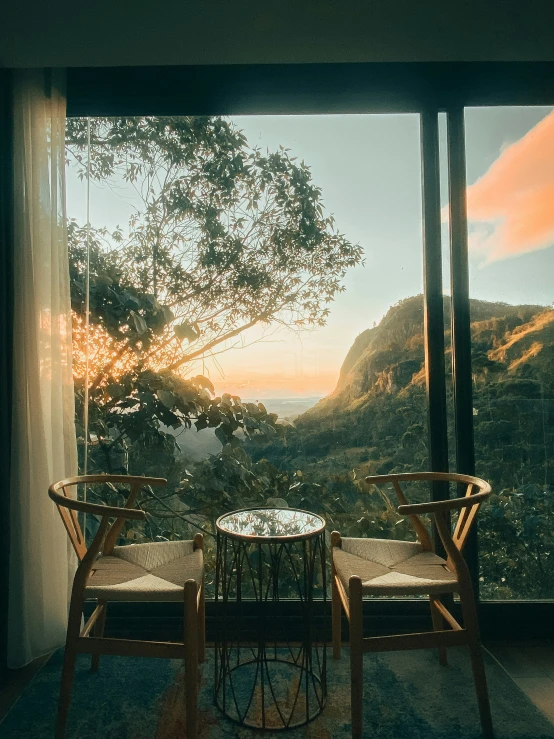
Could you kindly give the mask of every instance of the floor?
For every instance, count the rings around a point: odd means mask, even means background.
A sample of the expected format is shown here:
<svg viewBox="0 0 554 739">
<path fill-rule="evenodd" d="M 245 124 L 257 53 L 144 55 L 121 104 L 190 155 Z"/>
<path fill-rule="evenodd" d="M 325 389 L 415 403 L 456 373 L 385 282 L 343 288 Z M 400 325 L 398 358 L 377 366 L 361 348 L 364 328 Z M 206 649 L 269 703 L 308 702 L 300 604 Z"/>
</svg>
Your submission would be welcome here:
<svg viewBox="0 0 554 739">
<path fill-rule="evenodd" d="M 520 644 L 508 643 L 504 644 L 498 643 L 486 644 L 487 648 L 506 670 L 525 694 L 547 717 L 554 725 L 554 642 L 527 642 Z"/>
<path fill-rule="evenodd" d="M 495 642 L 486 644 L 487 648 L 511 676 L 520 688 L 554 725 L 554 642 L 528 642 L 522 643 L 507 643 Z M 20 670 L 12 671 L 0 676 L 0 721 L 25 686 L 48 658 L 43 657 Z"/>
<path fill-rule="evenodd" d="M 0 722 L 4 716 L 23 690 L 27 684 L 48 659 L 49 654 L 36 660 L 23 668 L 16 670 L 12 670 L 0 671 Z"/>
</svg>

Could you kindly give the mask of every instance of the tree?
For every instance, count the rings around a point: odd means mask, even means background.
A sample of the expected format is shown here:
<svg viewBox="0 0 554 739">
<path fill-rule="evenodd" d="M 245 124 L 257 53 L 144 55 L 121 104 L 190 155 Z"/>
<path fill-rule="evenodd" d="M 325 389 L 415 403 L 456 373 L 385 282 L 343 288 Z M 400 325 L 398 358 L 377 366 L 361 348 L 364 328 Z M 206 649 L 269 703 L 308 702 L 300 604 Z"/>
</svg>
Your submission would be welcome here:
<svg viewBox="0 0 554 739">
<path fill-rule="evenodd" d="M 212 427 L 223 445 L 238 446 L 237 429 L 247 437 L 260 433 L 272 438 L 280 433 L 276 415 L 267 412 L 262 404 L 245 403 L 227 394 L 216 398 L 211 380 L 193 371 L 195 361 L 228 349 L 243 332 L 259 324 L 282 324 L 304 331 L 324 324 L 347 269 L 361 262 L 361 249 L 336 231 L 332 216 L 324 214 L 321 191 L 313 184 L 308 166 L 297 162 L 284 150 L 265 154 L 250 147 L 242 133 L 230 122 L 220 118 L 178 118 L 68 119 L 66 152 L 82 178 L 89 174 L 94 182 L 133 194 L 133 211 L 124 229 L 68 222 L 70 274 L 74 327 L 77 423 L 79 436 L 84 442 L 84 405 L 88 413 L 88 470 L 162 472 L 172 480 L 172 492 L 178 494 L 183 464 L 175 460 L 176 442 L 169 430 Z M 88 294 L 90 327 L 86 327 Z"/>
<path fill-rule="evenodd" d="M 279 323 L 301 330 L 324 325 L 347 268 L 360 263 L 362 251 L 335 230 L 333 217 L 324 213 L 320 188 L 313 184 L 308 166 L 296 162 L 285 149 L 266 154 L 249 147 L 245 137 L 232 123 L 221 118 L 171 118 L 91 119 L 89 133 L 86 119 L 69 119 L 67 138 L 69 155 L 83 177 L 88 170 L 92 179 L 114 187 L 124 183 L 135 192 L 134 210 L 125 231 L 94 228 L 95 267 L 93 282 L 97 311 L 90 316 L 110 348 L 94 369 L 93 389 L 108 382 L 116 364 L 128 366 L 140 350 L 140 360 L 145 367 L 186 370 L 192 361 L 222 350 L 244 331 L 259 324 Z M 83 250 L 86 232 L 75 225 L 70 231 L 78 282 L 84 275 Z"/>
</svg>

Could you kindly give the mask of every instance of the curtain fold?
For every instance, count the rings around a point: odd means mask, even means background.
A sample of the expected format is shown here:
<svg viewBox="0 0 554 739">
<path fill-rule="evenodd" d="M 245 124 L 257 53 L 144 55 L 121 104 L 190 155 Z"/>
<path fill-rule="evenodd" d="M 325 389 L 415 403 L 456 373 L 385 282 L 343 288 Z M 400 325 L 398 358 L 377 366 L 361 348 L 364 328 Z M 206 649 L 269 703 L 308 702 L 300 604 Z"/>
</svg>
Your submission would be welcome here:
<svg viewBox="0 0 554 739">
<path fill-rule="evenodd" d="M 70 578 L 74 565 L 61 519 L 47 494 L 49 483 L 77 473 L 77 465 L 72 368 L 71 314 L 65 204 L 65 110 L 64 73 L 59 70 L 22 70 L 14 73 L 14 322 L 12 448 L 11 461 L 11 515 L 10 576 L 8 619 L 8 665 L 13 668 L 22 666 L 64 643 Z"/>
</svg>

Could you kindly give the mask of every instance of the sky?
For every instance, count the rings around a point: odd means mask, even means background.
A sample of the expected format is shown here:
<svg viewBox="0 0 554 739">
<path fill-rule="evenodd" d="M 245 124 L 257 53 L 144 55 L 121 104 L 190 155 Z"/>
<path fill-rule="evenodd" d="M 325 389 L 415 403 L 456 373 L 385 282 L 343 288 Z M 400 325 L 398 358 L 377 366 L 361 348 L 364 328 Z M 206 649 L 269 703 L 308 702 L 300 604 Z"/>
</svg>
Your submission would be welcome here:
<svg viewBox="0 0 554 739">
<path fill-rule="evenodd" d="M 321 397 L 333 391 L 344 359 L 357 334 L 379 322 L 392 304 L 423 291 L 421 176 L 418 115 L 294 116 L 247 116 L 232 118 L 251 144 L 274 151 L 282 144 L 311 167 L 313 180 L 322 190 L 325 209 L 334 215 L 338 230 L 364 249 L 364 264 L 350 270 L 344 281 L 345 290 L 332 304 L 327 326 L 299 334 L 283 328 L 251 329 L 218 357 L 218 364 L 209 359 L 192 369 L 210 375 L 218 393 L 229 392 L 251 399 Z M 466 111 L 466 141 L 471 297 L 514 303 L 550 304 L 554 299 L 551 276 L 554 268 L 554 116 L 551 108 L 472 108 Z M 110 227 L 124 223 L 129 210 L 124 192 L 91 186 L 91 223 Z M 447 200 L 444 120 L 441 120 L 441 152 L 445 293 L 448 289 Z M 68 214 L 86 223 L 84 187 L 70 170 L 68 177 Z"/>
</svg>

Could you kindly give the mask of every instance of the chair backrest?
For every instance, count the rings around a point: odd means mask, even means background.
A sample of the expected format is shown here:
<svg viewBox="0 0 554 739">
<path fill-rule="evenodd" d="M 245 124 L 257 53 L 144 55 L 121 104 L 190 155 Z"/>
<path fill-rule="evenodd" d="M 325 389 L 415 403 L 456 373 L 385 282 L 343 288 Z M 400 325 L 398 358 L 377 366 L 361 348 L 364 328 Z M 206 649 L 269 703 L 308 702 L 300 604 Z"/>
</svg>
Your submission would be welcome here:
<svg viewBox="0 0 554 739">
<path fill-rule="evenodd" d="M 367 483 L 379 485 L 390 482 L 394 485 L 400 504 L 398 508 L 399 515 L 408 515 L 424 550 L 433 551 L 433 542 L 428 530 L 420 519 L 420 515 L 429 515 L 434 518 L 438 532 L 448 556 L 448 563 L 458 570 L 463 560 L 461 554 L 481 504 L 491 494 L 491 487 L 489 483 L 477 477 L 453 473 L 423 472 L 419 473 L 406 473 L 365 477 Z M 402 483 L 420 481 L 454 483 L 465 486 L 465 495 L 461 497 L 424 503 L 409 504 L 402 490 Z M 458 509 L 459 515 L 453 533 L 450 527 L 450 512 Z"/>
<path fill-rule="evenodd" d="M 77 517 L 78 512 L 95 515 L 101 517 L 101 524 L 97 535 L 90 549 L 95 549 L 94 556 L 97 554 L 102 544 L 104 555 L 112 552 L 124 524 L 125 520 L 145 520 L 145 513 L 141 510 L 132 508 L 141 487 L 165 485 L 167 481 L 162 478 L 152 478 L 136 476 L 102 474 L 71 477 L 52 484 L 48 491 L 50 498 L 55 502 L 73 547 L 79 560 L 82 561 L 87 553 L 87 545 Z M 130 485 L 131 489 L 124 508 L 108 506 L 81 501 L 68 495 L 68 490 L 81 484 L 93 484 L 104 483 Z M 108 521 L 113 518 L 116 519 L 108 531 Z"/>
</svg>

